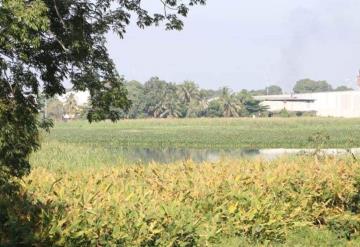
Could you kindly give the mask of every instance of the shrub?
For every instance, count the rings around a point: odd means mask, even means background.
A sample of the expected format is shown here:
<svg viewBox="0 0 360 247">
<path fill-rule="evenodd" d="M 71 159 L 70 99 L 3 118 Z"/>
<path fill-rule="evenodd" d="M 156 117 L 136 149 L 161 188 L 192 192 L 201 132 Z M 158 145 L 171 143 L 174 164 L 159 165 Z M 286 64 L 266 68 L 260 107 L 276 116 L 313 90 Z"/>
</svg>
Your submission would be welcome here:
<svg viewBox="0 0 360 247">
<path fill-rule="evenodd" d="M 334 236 L 345 241 L 356 238 L 360 223 L 359 217 L 352 212 L 358 191 L 357 185 L 360 163 L 352 160 L 342 160 L 326 157 L 320 163 L 309 157 L 301 157 L 294 159 L 285 159 L 268 162 L 260 161 L 224 161 L 218 164 L 205 163 L 198 165 L 188 162 L 166 166 L 153 164 L 148 166 L 132 165 L 118 167 L 91 168 L 57 171 L 37 167 L 26 180 L 24 186 L 44 205 L 49 205 L 41 213 L 40 236 L 47 236 L 55 246 L 201 246 L 220 244 L 227 239 L 241 239 L 252 244 L 281 243 L 286 244 L 298 230 L 307 227 L 314 229 L 323 229 Z"/>
</svg>

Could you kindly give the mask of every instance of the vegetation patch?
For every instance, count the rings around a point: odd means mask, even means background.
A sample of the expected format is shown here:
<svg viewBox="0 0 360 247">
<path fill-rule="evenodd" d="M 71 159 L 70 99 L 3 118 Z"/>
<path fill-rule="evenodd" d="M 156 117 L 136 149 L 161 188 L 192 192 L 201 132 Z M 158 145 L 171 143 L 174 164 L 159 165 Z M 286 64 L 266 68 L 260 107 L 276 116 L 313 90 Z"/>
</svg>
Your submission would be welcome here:
<svg viewBox="0 0 360 247">
<path fill-rule="evenodd" d="M 217 245 L 230 246 L 237 243 L 246 243 L 250 245 L 279 244 L 288 244 L 303 241 L 310 244 L 320 238 L 325 244 L 336 239 L 340 243 L 357 243 L 360 229 L 359 202 L 360 163 L 349 159 L 324 158 L 320 160 L 307 157 L 300 157 L 295 159 L 282 159 L 270 162 L 260 161 L 224 161 L 216 165 L 210 163 L 196 164 L 189 162 L 166 165 L 152 164 L 148 166 L 130 165 L 111 168 L 107 167 L 87 168 L 77 170 L 36 168 L 24 181 L 25 193 L 36 198 L 44 205 L 38 227 L 41 231 L 40 236 L 47 236 L 54 246 L 210 246 Z"/>
<path fill-rule="evenodd" d="M 117 147 L 150 147 L 154 148 L 173 147 L 196 148 L 317 148 L 316 144 L 308 138 L 320 133 L 330 136 L 322 148 L 347 148 L 360 147 L 360 119 L 319 118 L 314 117 L 306 118 L 272 118 L 260 119 L 244 118 L 240 119 L 228 118 L 174 119 L 156 119 L 126 120 L 115 123 L 106 122 L 89 124 L 85 121 L 77 121 L 65 123 L 57 122 L 50 135 L 46 137 L 44 146 L 55 141 L 66 144 L 89 145 L 107 149 L 113 149 Z"/>
</svg>

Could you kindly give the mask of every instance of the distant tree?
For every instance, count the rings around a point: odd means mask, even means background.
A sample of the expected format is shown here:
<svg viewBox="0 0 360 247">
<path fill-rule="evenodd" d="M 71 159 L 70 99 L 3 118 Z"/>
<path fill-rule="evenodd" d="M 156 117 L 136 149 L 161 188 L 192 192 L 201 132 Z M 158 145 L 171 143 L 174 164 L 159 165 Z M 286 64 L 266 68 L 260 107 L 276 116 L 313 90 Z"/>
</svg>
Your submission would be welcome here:
<svg viewBox="0 0 360 247">
<path fill-rule="evenodd" d="M 212 99 L 220 96 L 221 94 L 221 88 L 217 90 L 209 89 L 201 89 L 200 91 L 201 97 L 209 99 Z"/>
<path fill-rule="evenodd" d="M 184 103 L 189 104 L 191 101 L 200 99 L 199 98 L 199 95 L 200 93 L 198 85 L 191 81 L 185 81 L 185 82 L 179 85 L 179 93 L 180 101 L 181 99 Z"/>
<path fill-rule="evenodd" d="M 275 85 L 271 85 L 271 86 L 264 88 L 266 89 L 253 90 L 249 91 L 250 94 L 254 96 L 267 95 L 275 95 L 282 94 L 282 90 L 279 86 Z"/>
<path fill-rule="evenodd" d="M 203 89 L 201 89 L 199 93 L 198 109 L 197 116 L 199 117 L 203 117 L 207 116 L 207 110 L 209 106 L 210 100 L 211 102 L 212 95 L 209 95 L 208 91 Z"/>
<path fill-rule="evenodd" d="M 169 98 L 171 97 L 167 98 L 163 105 L 162 111 L 159 117 L 162 118 L 178 118 L 182 116 L 181 110 L 180 107 L 180 102 L 175 98 Z"/>
<path fill-rule="evenodd" d="M 208 106 L 206 110 L 205 111 L 203 116 L 210 117 L 223 117 L 224 113 L 223 106 L 220 101 L 221 100 L 216 99 L 215 100 L 211 100 L 208 104 Z"/>
<path fill-rule="evenodd" d="M 252 90 L 248 92 L 253 96 L 257 96 L 266 95 L 266 89 L 261 89 L 257 90 Z"/>
<path fill-rule="evenodd" d="M 175 84 L 169 83 L 167 85 L 165 93 L 162 99 L 160 100 L 161 104 L 160 113 L 159 117 L 162 118 L 177 118 L 182 116 L 181 109 L 181 104 L 179 99 L 177 96 L 177 87 Z"/>
<path fill-rule="evenodd" d="M 145 104 L 146 106 L 145 98 L 144 87 L 140 82 L 136 81 L 133 80 L 125 83 L 126 88 L 128 92 L 128 98 L 131 102 L 132 103 L 130 109 L 129 109 L 127 114 L 129 118 L 133 118 L 142 117 L 145 115 Z"/>
<path fill-rule="evenodd" d="M 276 85 L 272 85 L 270 86 L 265 88 L 266 94 L 267 95 L 278 95 L 283 94 L 283 92 L 281 88 L 282 87 L 280 87 Z"/>
<path fill-rule="evenodd" d="M 157 77 L 152 77 L 151 79 L 144 84 L 144 93 L 145 109 L 144 109 L 147 115 L 153 117 L 160 117 L 164 107 L 168 84 L 166 81 L 161 80 Z"/>
<path fill-rule="evenodd" d="M 48 118 L 60 120 L 62 117 L 64 113 L 64 106 L 62 102 L 56 98 L 51 98 L 46 102 L 45 109 L 44 109 Z"/>
<path fill-rule="evenodd" d="M 185 82 L 179 85 L 178 88 L 178 95 L 181 101 L 181 102 L 186 110 L 185 115 L 187 117 L 192 117 L 196 116 L 200 108 L 199 103 L 200 97 L 200 93 L 198 85 L 191 81 L 185 81 Z"/>
<path fill-rule="evenodd" d="M 79 109 L 78 106 L 77 102 L 73 93 L 71 93 L 66 99 L 64 106 L 65 112 L 67 114 L 75 116 Z"/>
<path fill-rule="evenodd" d="M 221 90 L 222 92 L 219 98 L 219 100 L 223 107 L 223 116 L 226 117 L 239 117 L 239 112 L 241 108 L 241 106 L 234 93 L 232 93 L 230 89 L 226 87 L 225 87 Z"/>
<path fill-rule="evenodd" d="M 346 86 L 342 85 L 343 86 L 339 86 L 334 89 L 334 91 L 352 91 L 355 89 L 351 88 L 350 88 Z"/>
<path fill-rule="evenodd" d="M 332 91 L 332 86 L 328 83 L 325 81 L 316 81 L 309 79 L 304 79 L 297 81 L 296 84 L 293 89 L 294 93 L 304 93 L 321 92 L 325 92 Z"/>
<path fill-rule="evenodd" d="M 237 97 L 242 106 L 241 112 L 241 116 L 250 116 L 256 114 L 260 114 L 264 112 L 269 108 L 265 106 L 262 106 L 260 101 L 255 100 L 251 94 L 246 90 L 243 90 L 237 94 Z"/>
</svg>

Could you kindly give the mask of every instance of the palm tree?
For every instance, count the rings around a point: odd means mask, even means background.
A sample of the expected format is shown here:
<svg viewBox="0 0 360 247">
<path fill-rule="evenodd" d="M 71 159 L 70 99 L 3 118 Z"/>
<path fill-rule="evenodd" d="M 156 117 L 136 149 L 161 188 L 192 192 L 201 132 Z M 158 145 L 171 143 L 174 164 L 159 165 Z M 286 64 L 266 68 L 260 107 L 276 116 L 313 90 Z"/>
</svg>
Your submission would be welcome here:
<svg viewBox="0 0 360 247">
<path fill-rule="evenodd" d="M 219 99 L 223 107 L 223 116 L 226 117 L 239 117 L 239 112 L 241 109 L 241 104 L 237 99 L 234 93 L 232 93 L 230 89 L 226 87 L 225 87 L 221 89 L 221 94 L 219 98 Z"/>
<path fill-rule="evenodd" d="M 180 102 L 175 98 L 177 97 L 167 97 L 167 98 L 163 106 L 163 111 L 160 115 L 161 118 L 167 117 L 168 118 L 176 118 L 181 116 L 180 106 Z"/>
<path fill-rule="evenodd" d="M 173 84 L 168 84 L 165 88 L 161 88 L 163 89 L 157 91 L 156 100 L 156 104 L 151 107 L 150 110 L 152 113 L 153 117 L 158 118 L 167 118 L 180 117 L 181 115 L 181 105 L 176 93 L 177 93 L 177 89 L 175 85 Z"/>
<path fill-rule="evenodd" d="M 200 95 L 199 87 L 193 82 L 191 81 L 185 81 L 184 83 L 179 86 L 179 95 L 180 99 L 186 104 L 190 104 L 189 103 L 194 100 L 198 100 Z"/>
<path fill-rule="evenodd" d="M 198 112 L 200 107 L 199 103 L 200 97 L 200 93 L 198 85 L 191 81 L 185 81 L 183 84 L 179 85 L 178 90 L 178 94 L 181 101 L 186 107 L 186 117 L 194 116 Z"/>
</svg>

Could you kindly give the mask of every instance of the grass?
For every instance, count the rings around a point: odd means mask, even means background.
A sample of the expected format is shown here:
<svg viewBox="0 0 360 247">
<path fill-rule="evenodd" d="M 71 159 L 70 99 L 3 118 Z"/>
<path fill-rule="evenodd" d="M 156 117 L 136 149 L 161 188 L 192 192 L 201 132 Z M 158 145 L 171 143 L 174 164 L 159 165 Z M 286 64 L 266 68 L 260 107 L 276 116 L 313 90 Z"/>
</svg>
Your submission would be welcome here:
<svg viewBox="0 0 360 247">
<path fill-rule="evenodd" d="M 335 148 L 360 147 L 360 119 L 318 118 L 284 118 L 262 119 L 242 119 L 160 119 L 138 120 L 125 120 L 114 123 L 106 122 L 89 124 L 85 121 L 79 121 L 64 123 L 57 123 L 50 136 L 46 137 L 46 142 L 56 141 L 61 143 L 99 147 L 110 150 L 120 147 L 154 147 L 158 148 L 167 147 L 206 148 L 308 148 L 314 145 L 308 142 L 309 137 L 320 131 L 327 134 L 331 137 L 324 147 Z"/>
<path fill-rule="evenodd" d="M 360 147 L 360 119 L 318 118 L 291 118 L 245 119 L 240 119 L 157 119 L 135 120 L 123 120 L 116 123 L 104 122 L 90 124 L 86 121 L 77 121 L 65 123 L 58 122 L 51 131 L 50 135 L 44 135 L 42 149 L 31 157 L 31 163 L 38 167 L 63 168 L 71 169 L 92 166 L 115 165 L 128 163 L 123 148 L 152 148 L 159 149 L 159 153 L 168 148 L 203 149 L 210 149 L 267 148 L 312 148 L 316 147 L 315 143 L 309 141 L 309 137 L 320 131 L 330 136 L 330 140 L 326 141 L 323 147 L 334 148 Z"/>
<path fill-rule="evenodd" d="M 236 161 L 226 160 L 216 165 L 208 163 L 196 164 L 191 162 L 177 163 L 167 166 L 152 164 L 147 166 L 131 165 L 112 167 L 107 166 L 74 170 L 56 170 L 37 167 L 23 182 L 28 194 L 38 199 L 44 206 L 41 212 L 41 222 L 38 226 L 42 232 L 39 236 L 46 236 L 53 246 L 248 246 L 261 245 L 274 246 L 280 245 L 291 246 L 360 246 L 360 205 L 359 201 L 360 179 L 360 163 L 349 159 L 341 159 L 326 157 L 319 160 L 311 157 L 298 157 L 290 159 L 286 158 L 273 161 Z"/>
</svg>

